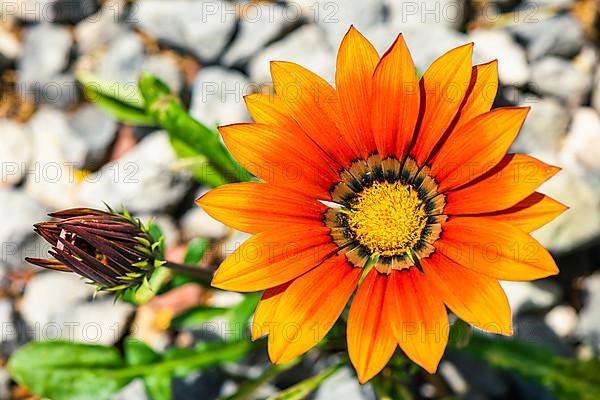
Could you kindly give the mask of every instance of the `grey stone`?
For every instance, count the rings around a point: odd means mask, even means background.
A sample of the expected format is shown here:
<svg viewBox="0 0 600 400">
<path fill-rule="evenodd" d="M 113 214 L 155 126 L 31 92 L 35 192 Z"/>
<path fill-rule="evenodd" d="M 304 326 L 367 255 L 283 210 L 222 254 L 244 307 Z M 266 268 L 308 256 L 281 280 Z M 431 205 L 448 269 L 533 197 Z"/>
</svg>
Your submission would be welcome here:
<svg viewBox="0 0 600 400">
<path fill-rule="evenodd" d="M 551 309 L 545 316 L 543 321 L 560 337 L 570 337 L 575 332 L 578 321 L 578 316 L 576 311 L 571 305 L 559 305 Z"/>
<path fill-rule="evenodd" d="M 551 283 L 541 283 L 501 281 L 501 285 L 505 292 L 511 306 L 512 311 L 515 316 L 522 313 L 547 309 L 556 304 L 560 298 L 561 292 L 559 287 Z"/>
<path fill-rule="evenodd" d="M 74 31 L 75 39 L 77 43 L 79 51 L 84 54 L 90 51 L 108 43 L 126 32 L 126 25 L 118 23 L 123 16 L 126 5 L 124 0 L 110 0 L 104 2 L 102 8 L 94 15 L 80 22 L 75 26 Z"/>
<path fill-rule="evenodd" d="M 314 393 L 314 400 L 344 399 L 347 400 L 375 400 L 376 397 L 370 385 L 361 385 L 356 378 L 356 376 L 349 366 L 341 369 L 320 385 L 318 390 Z"/>
<path fill-rule="evenodd" d="M 480 29 L 469 33 L 469 39 L 474 42 L 476 51 L 489 59 L 498 59 L 498 72 L 501 83 L 505 85 L 522 86 L 529 81 L 530 73 L 524 49 L 515 42 L 509 33 L 503 30 L 486 30 Z"/>
<path fill-rule="evenodd" d="M 20 314 L 29 327 L 33 328 L 35 339 L 44 339 L 52 333 L 62 337 L 68 327 L 63 324 L 58 324 L 57 321 L 62 321 L 62 315 L 68 315 L 74 306 L 89 299 L 95 292 L 94 286 L 86 284 L 82 278 L 72 273 L 49 271 L 43 271 L 32 278 L 26 287 L 19 309 Z M 49 326 L 53 323 L 59 326 Z M 53 333 L 49 331 L 53 328 Z M 48 295 L 53 293 L 56 295 Z"/>
<path fill-rule="evenodd" d="M 1 173 L 0 187 L 12 186 L 20 182 L 25 176 L 29 162 L 31 158 L 31 134 L 25 125 L 20 124 L 11 120 L 3 119 L 0 122 L 0 143 L 3 143 L 0 147 Z"/>
<path fill-rule="evenodd" d="M 92 301 L 75 304 L 71 307 L 63 312 L 57 313 L 52 322 L 60 326 L 70 326 L 73 328 L 69 331 L 61 329 L 62 339 L 81 343 L 110 345 L 115 343 L 128 332 L 128 321 L 134 310 L 134 306 L 123 302 L 115 302 L 113 296 L 108 296 L 102 300 L 98 298 Z M 79 283 L 84 285 L 84 282 Z"/>
<path fill-rule="evenodd" d="M 23 265 L 25 256 L 30 256 L 34 257 L 42 250 L 31 245 L 35 242 L 31 242 L 34 236 L 32 225 L 46 218 L 47 209 L 34 200 L 21 190 L 9 189 L 0 189 L 0 221 L 2 221 L 2 225 L 0 225 L 0 267 L 5 266 L 10 266 L 17 267 Z"/>
<path fill-rule="evenodd" d="M 123 89 L 131 90 L 137 86 L 140 71 L 144 62 L 144 46 L 140 37 L 132 32 L 128 32 L 120 36 L 110 43 L 106 53 L 99 63 L 95 71 L 98 76 L 108 81 L 118 82 L 127 86 Z"/>
<path fill-rule="evenodd" d="M 226 124 L 250 121 L 250 117 L 247 110 L 243 97 L 252 92 L 256 85 L 251 85 L 246 77 L 242 73 L 231 70 L 227 70 L 216 66 L 202 69 L 195 79 L 192 90 L 192 100 L 190 108 L 190 112 L 192 116 L 208 126 L 220 124 Z"/>
<path fill-rule="evenodd" d="M 574 106 L 580 104 L 589 92 L 591 88 L 591 76 L 586 71 L 579 68 L 573 63 L 563 59 L 555 57 L 546 57 L 531 64 L 531 85 L 533 90 L 541 94 L 554 96 L 564 101 L 569 105 Z"/>
<path fill-rule="evenodd" d="M 17 77 L 21 93 L 28 98 L 33 98 L 36 102 L 49 103 L 59 107 L 64 107 L 78 100 L 77 87 L 74 78 L 68 74 L 63 74 L 63 70 L 67 67 L 72 41 L 71 36 L 67 28 L 46 23 L 42 23 L 27 29 L 25 34 L 22 57 L 18 60 L 17 71 Z"/>
<path fill-rule="evenodd" d="M 560 157 L 561 165 L 569 169 L 582 175 L 588 180 L 596 185 L 600 184 L 600 118 L 597 112 L 593 108 L 582 107 L 574 111 L 572 122 L 560 153 Z M 600 188 L 596 191 L 600 194 Z"/>
<path fill-rule="evenodd" d="M 14 339 L 10 333 L 12 331 L 11 327 L 14 326 L 13 313 L 13 306 L 11 300 L 4 298 L 6 299 L 0 299 L 0 327 L 3 327 L 0 330 L 0 343 L 10 340 Z M 1 387 L 3 382 L 0 382 L 0 394 L 2 391 Z M 1 399 L 5 397 L 0 396 Z"/>
<path fill-rule="evenodd" d="M 582 287 L 584 291 L 584 302 L 583 307 L 580 311 L 575 335 L 586 343 L 592 346 L 596 352 L 600 352 L 600 320 L 598 317 L 598 311 L 600 308 L 600 273 L 597 273 L 585 278 L 582 283 Z"/>
<path fill-rule="evenodd" d="M 9 373 L 7 369 L 5 368 L 0 368 L 0 398 L 3 399 L 9 399 L 10 397 L 10 388 L 11 378 Z"/>
<path fill-rule="evenodd" d="M 135 17 L 137 26 L 156 38 L 190 50 L 203 61 L 211 61 L 216 59 L 224 49 L 233 34 L 236 24 L 236 7 L 233 3 L 217 0 L 145 0 L 138 3 Z"/>
<path fill-rule="evenodd" d="M 598 205 L 598 199 L 595 189 L 584 179 L 578 175 L 565 169 L 546 182 L 540 187 L 539 191 L 548 195 L 564 204 L 568 205 L 569 209 L 550 223 L 537 230 L 533 234 L 545 247 L 556 253 L 567 253 L 600 237 L 600 209 Z M 534 155 L 546 162 L 554 165 L 558 164 L 553 157 Z"/>
<path fill-rule="evenodd" d="M 103 207 L 103 201 L 112 206 L 117 208 L 124 204 L 132 213 L 151 213 L 164 211 L 180 202 L 189 189 L 191 181 L 189 175 L 174 172 L 169 169 L 176 158 L 165 132 L 159 131 L 151 134 L 144 138 L 139 144 L 117 160 L 107 164 L 96 173 L 85 179 L 80 188 L 80 201 L 84 204 L 94 207 Z"/>
<path fill-rule="evenodd" d="M 558 152 L 565 137 L 570 119 L 568 111 L 562 106 L 558 100 L 550 97 L 542 98 L 532 97 L 520 102 L 522 106 L 530 106 L 531 109 L 523 126 L 511 148 L 511 151 L 516 152 L 529 153 L 533 152 L 546 151 L 552 154 Z"/>
<path fill-rule="evenodd" d="M 76 171 L 84 166 L 87 153 L 86 142 L 73 131 L 69 126 L 66 115 L 62 112 L 52 108 L 46 107 L 40 109 L 29 122 L 29 126 L 32 133 L 33 140 L 31 165 L 25 183 L 25 189 L 28 194 L 51 209 L 58 209 L 71 207 L 77 204 L 77 184 Z"/>
<path fill-rule="evenodd" d="M 160 55 L 154 55 L 147 58 L 141 66 L 141 70 L 155 75 L 168 85 L 172 92 L 176 93 L 180 93 L 184 84 L 182 72 L 179 69 L 175 62 Z"/>
<path fill-rule="evenodd" d="M 284 6 L 273 3 L 261 2 L 250 2 L 243 10 L 237 34 L 234 41 L 228 48 L 222 58 L 222 63 L 227 66 L 242 65 L 248 62 L 252 55 L 258 52 L 268 44 L 275 40 L 287 30 L 291 28 L 296 22 L 292 13 L 289 17 Z"/>
<path fill-rule="evenodd" d="M 106 156 L 108 151 L 116 136 L 118 125 L 116 121 L 102 109 L 95 105 L 91 104 L 86 104 L 79 108 L 73 115 L 69 116 L 68 122 L 69 126 L 74 133 L 85 142 L 86 155 L 85 156 L 84 167 L 87 169 L 96 169 L 101 166 Z"/>
<path fill-rule="evenodd" d="M 542 20 L 536 23 L 528 23 L 524 22 L 520 24 L 514 25 L 509 29 L 521 40 L 527 43 L 527 52 L 529 60 L 536 60 L 545 56 L 552 55 L 568 58 L 575 56 L 582 48 L 585 42 L 585 36 L 580 23 L 572 14 L 562 14 L 555 17 Z"/>
<path fill-rule="evenodd" d="M 252 81 L 260 84 L 271 82 L 270 73 L 270 61 L 275 60 L 283 60 L 297 63 L 321 76 L 329 82 L 333 82 L 335 62 L 335 54 L 332 48 L 323 38 L 322 33 L 318 26 L 314 25 L 306 25 L 294 31 L 281 40 L 270 45 L 255 55 L 248 64 L 248 72 Z"/>
<path fill-rule="evenodd" d="M 428 27 L 434 25 L 439 25 L 456 29 L 461 29 L 464 23 L 469 10 L 465 0 L 435 0 L 424 2 L 418 2 L 410 0 L 384 0 L 390 12 L 390 18 L 397 20 L 397 23 L 407 26 L 419 26 Z"/>
<path fill-rule="evenodd" d="M 224 236 L 228 231 L 228 227 L 208 215 L 204 210 L 199 207 L 194 207 L 186 212 L 181 218 L 180 223 L 184 239 L 189 240 L 197 237 L 220 238 Z"/>
<path fill-rule="evenodd" d="M 53 4 L 53 18 L 51 22 L 63 24 L 74 24 L 83 20 L 93 15 L 100 7 L 97 0 L 56 0 Z"/>
<path fill-rule="evenodd" d="M 563 342 L 549 326 L 545 322 L 543 316 L 536 315 L 519 316 L 514 324 L 514 333 L 515 339 L 535 345 L 543 347 L 559 355 L 566 357 L 574 357 L 574 350 L 568 342 Z"/>
<path fill-rule="evenodd" d="M 310 16 L 315 19 L 319 26 L 325 33 L 326 38 L 332 48 L 338 48 L 344 35 L 347 31 L 350 25 L 354 25 L 359 31 L 364 31 L 375 26 L 383 21 L 384 0 L 374 0 L 366 2 L 350 0 L 339 0 L 324 2 L 314 2 L 308 0 L 308 3 L 312 3 Z"/>
</svg>

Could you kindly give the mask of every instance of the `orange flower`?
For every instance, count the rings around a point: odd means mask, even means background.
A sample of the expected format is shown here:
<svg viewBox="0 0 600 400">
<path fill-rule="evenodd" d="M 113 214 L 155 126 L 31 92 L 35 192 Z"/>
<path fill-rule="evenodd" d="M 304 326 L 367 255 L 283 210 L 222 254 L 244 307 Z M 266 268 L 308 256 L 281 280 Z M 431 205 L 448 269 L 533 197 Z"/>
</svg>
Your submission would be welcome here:
<svg viewBox="0 0 600 400">
<path fill-rule="evenodd" d="M 255 234 L 223 262 L 213 280 L 213 286 L 234 291 L 265 291 L 254 317 L 253 338 L 269 333 L 269 354 L 274 363 L 286 362 L 309 350 L 325 336 L 356 291 L 347 320 L 348 352 L 362 382 L 366 382 L 383 368 L 399 345 L 409 358 L 433 374 L 448 342 L 448 320 L 446 306 L 465 321 L 481 329 L 507 335 L 512 334 L 510 307 L 498 280 L 532 280 L 558 273 L 552 257 L 529 233 L 552 220 L 567 208 L 534 190 L 559 170 L 524 154 L 505 155 L 528 113 L 528 108 L 513 107 L 490 110 L 498 85 L 496 61 L 471 67 L 472 43 L 455 49 L 438 58 L 418 81 L 412 58 L 401 34 L 381 59 L 372 45 L 352 27 L 342 41 L 337 60 L 336 89 L 303 67 L 289 62 L 272 62 L 271 70 L 277 96 L 249 95 L 245 101 L 256 123 L 230 125 L 219 128 L 227 147 L 238 161 L 264 182 L 238 183 L 219 187 L 197 200 L 210 215 L 237 229 Z"/>
</svg>

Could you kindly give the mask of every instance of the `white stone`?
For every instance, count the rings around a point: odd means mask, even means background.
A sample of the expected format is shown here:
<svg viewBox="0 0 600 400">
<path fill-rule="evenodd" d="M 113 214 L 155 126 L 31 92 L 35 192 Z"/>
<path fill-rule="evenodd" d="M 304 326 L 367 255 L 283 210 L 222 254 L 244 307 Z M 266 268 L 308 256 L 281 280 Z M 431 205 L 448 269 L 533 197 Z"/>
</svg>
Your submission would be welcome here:
<svg viewBox="0 0 600 400">
<path fill-rule="evenodd" d="M 11 120 L 3 119 L 0 122 L 0 150 L 1 169 L 0 174 L 0 187 L 12 186 L 20 182 L 25 176 L 31 156 L 31 133 L 25 126 Z"/>
<path fill-rule="evenodd" d="M 133 213 L 151 213 L 163 211 L 177 204 L 188 191 L 190 183 L 190 175 L 182 173 L 178 173 L 171 170 L 171 165 L 175 162 L 176 158 L 167 135 L 164 131 L 158 131 L 147 136 L 136 146 L 130 150 L 120 158 L 107 164 L 97 172 L 84 179 L 80 186 L 79 199 L 81 203 L 92 207 L 103 208 L 103 201 L 115 208 L 119 208 L 123 205 Z"/>
<path fill-rule="evenodd" d="M 10 333 L 14 331 L 14 323 L 12 313 L 13 315 L 13 307 L 11 301 L 8 299 L 0 299 L 0 343 L 5 342 L 16 338 Z"/>
<path fill-rule="evenodd" d="M 456 29 L 461 29 L 464 23 L 465 17 L 469 11 L 465 0 L 433 0 L 425 1 L 403 0 L 384 0 L 389 9 L 390 18 L 396 20 L 403 25 L 408 26 L 419 26 L 428 27 L 434 25 L 440 25 Z"/>
<path fill-rule="evenodd" d="M 125 32 L 125 26 L 119 23 L 119 19 L 123 17 L 123 12 L 126 7 L 125 0 L 111 0 L 105 1 L 96 15 L 82 21 L 75 26 L 74 31 L 76 41 L 79 48 L 82 53 L 86 53 L 108 43 Z"/>
<path fill-rule="evenodd" d="M 227 226 L 209 216 L 204 210 L 199 207 L 194 207 L 184 214 L 180 222 L 183 236 L 185 240 L 190 240 L 197 237 L 217 238 L 221 238 L 230 230 Z"/>
<path fill-rule="evenodd" d="M 555 307 L 546 314 L 544 320 L 549 327 L 560 337 L 570 337 L 575 331 L 578 319 L 577 312 L 572 306 L 566 305 L 560 305 Z"/>
<path fill-rule="evenodd" d="M 336 1 L 316 2 L 312 2 L 311 11 L 309 18 L 313 18 L 324 32 L 329 43 L 334 48 L 338 48 L 343 37 L 351 25 L 360 31 L 364 31 L 377 25 L 383 21 L 383 0 L 360 1 L 350 0 L 334 0 Z"/>
<path fill-rule="evenodd" d="M 271 82 L 270 71 L 270 62 L 276 60 L 282 60 L 297 63 L 310 70 L 330 82 L 334 82 L 335 57 L 335 53 L 330 45 L 323 38 L 323 34 L 317 25 L 305 25 L 291 33 L 281 40 L 268 46 L 253 57 L 248 66 L 248 71 L 252 81 L 261 84 Z"/>
<path fill-rule="evenodd" d="M 500 283 L 506 294 L 512 309 L 514 315 L 524 312 L 541 310 L 549 308 L 557 302 L 560 292 L 558 287 L 547 285 L 545 289 L 531 282 L 524 282 L 502 281 Z"/>
<path fill-rule="evenodd" d="M 262 2 L 250 2 L 241 10 L 241 19 L 237 33 L 234 41 L 228 48 L 222 58 L 222 63 L 227 66 L 240 65 L 245 63 L 249 60 L 251 56 L 259 51 L 293 25 L 295 21 L 294 15 L 283 6 L 274 3 Z"/>
<path fill-rule="evenodd" d="M 570 127 L 560 154 L 561 165 L 586 177 L 596 183 L 600 185 L 600 118 L 597 112 L 593 108 L 578 108 L 574 113 Z M 600 187 L 597 192 L 600 193 Z"/>
<path fill-rule="evenodd" d="M 236 7 L 233 3 L 217 0 L 147 0 L 137 3 L 137 11 L 135 17 L 135 22 L 142 30 L 159 39 L 190 49 L 203 60 L 210 61 L 216 59 L 225 47 L 234 31 L 236 23 Z"/>
<path fill-rule="evenodd" d="M 530 77 L 530 73 L 524 49 L 519 46 L 506 31 L 500 30 L 487 30 L 479 29 L 469 33 L 469 37 L 475 44 L 475 49 L 489 61 L 494 59 L 498 59 L 498 71 L 500 81 L 505 85 L 523 86 L 527 83 Z"/>
<path fill-rule="evenodd" d="M 86 143 L 82 138 L 77 136 L 69 126 L 65 115 L 61 111 L 47 107 L 39 110 L 28 123 L 33 136 L 32 156 L 31 163 L 25 185 L 25 189 L 28 194 L 51 209 L 59 209 L 75 206 L 77 202 L 77 184 L 76 171 L 84 166 L 87 153 Z"/>
<path fill-rule="evenodd" d="M 207 126 L 212 126 L 251 121 L 248 113 L 244 100 L 244 96 L 251 93 L 256 89 L 256 85 L 251 85 L 246 76 L 239 72 L 225 69 L 216 66 L 202 69 L 194 81 L 192 92 L 192 100 L 190 108 L 190 112 L 192 116 Z"/>
<path fill-rule="evenodd" d="M 556 57 L 546 57 L 536 62 L 531 65 L 531 84 L 534 91 L 542 94 L 554 96 L 565 101 L 568 105 L 573 106 L 580 104 L 590 91 L 592 83 L 591 76 L 587 65 L 581 66 L 567 60 Z"/>
</svg>

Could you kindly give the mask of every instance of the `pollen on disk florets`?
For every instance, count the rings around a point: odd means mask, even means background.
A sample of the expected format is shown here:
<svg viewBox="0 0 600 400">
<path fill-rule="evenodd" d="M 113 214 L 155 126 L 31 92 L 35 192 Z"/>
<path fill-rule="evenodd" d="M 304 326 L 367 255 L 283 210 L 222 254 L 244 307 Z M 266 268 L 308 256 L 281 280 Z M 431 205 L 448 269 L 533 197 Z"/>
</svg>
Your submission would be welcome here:
<svg viewBox="0 0 600 400">
<path fill-rule="evenodd" d="M 348 214 L 348 226 L 353 232 L 357 241 L 373 253 L 377 253 L 383 256 L 391 256 L 405 254 L 416 246 L 427 223 L 428 216 L 425 210 L 425 202 L 419 198 L 417 191 L 410 185 L 403 184 L 399 182 L 376 182 L 371 186 L 365 189 L 357 196 Z"/>
</svg>

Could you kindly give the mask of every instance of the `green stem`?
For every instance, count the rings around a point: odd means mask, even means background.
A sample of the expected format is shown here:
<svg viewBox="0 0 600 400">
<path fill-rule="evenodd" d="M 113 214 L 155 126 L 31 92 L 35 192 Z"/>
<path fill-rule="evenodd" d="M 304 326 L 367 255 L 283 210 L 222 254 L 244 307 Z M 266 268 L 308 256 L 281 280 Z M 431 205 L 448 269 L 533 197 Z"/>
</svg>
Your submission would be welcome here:
<svg viewBox="0 0 600 400">
<path fill-rule="evenodd" d="M 204 284 L 210 285 L 213 275 L 213 271 L 201 268 L 197 266 L 190 265 L 177 263 L 166 261 L 163 266 L 171 271 L 179 274 L 188 276 L 196 278 L 200 280 Z"/>
</svg>

